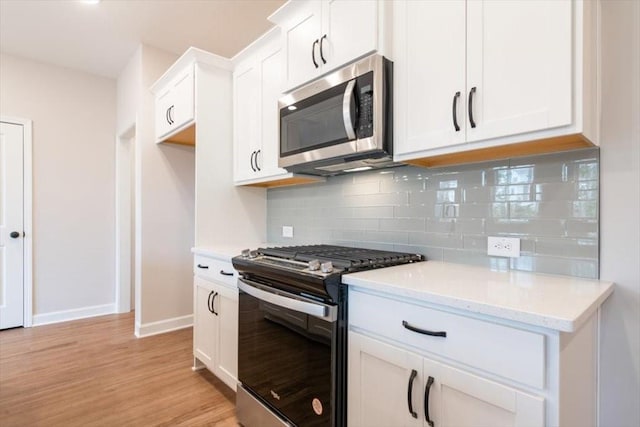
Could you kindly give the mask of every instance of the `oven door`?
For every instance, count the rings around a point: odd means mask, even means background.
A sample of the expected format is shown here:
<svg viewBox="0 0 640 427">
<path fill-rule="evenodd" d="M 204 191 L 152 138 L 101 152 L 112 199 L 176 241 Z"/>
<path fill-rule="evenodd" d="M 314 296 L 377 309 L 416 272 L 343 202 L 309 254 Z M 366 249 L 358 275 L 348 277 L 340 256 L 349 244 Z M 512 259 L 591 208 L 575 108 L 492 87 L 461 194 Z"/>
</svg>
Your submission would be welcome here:
<svg viewBox="0 0 640 427">
<path fill-rule="evenodd" d="M 240 290 L 239 301 L 239 329 L 238 376 L 243 388 L 287 422 L 301 426 L 334 426 L 336 385 L 336 354 L 337 306 L 329 305 L 272 288 L 240 277 L 238 284 Z"/>
</svg>

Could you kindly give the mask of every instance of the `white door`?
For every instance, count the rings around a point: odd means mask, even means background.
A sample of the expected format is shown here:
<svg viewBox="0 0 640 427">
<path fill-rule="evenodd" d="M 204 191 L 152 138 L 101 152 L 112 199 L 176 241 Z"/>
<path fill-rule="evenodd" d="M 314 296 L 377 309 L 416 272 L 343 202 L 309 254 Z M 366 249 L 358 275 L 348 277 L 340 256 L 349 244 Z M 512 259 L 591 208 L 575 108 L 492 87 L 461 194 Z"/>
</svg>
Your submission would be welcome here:
<svg viewBox="0 0 640 427">
<path fill-rule="evenodd" d="M 466 2 L 462 0 L 430 1 L 410 1 L 394 1 L 394 41 L 395 63 L 394 67 L 396 91 L 395 118 L 398 125 L 394 127 L 397 155 L 463 143 L 465 139 L 466 94 L 465 85 Z"/>
<path fill-rule="evenodd" d="M 262 144 L 257 158 L 259 166 L 264 174 L 271 175 L 283 174 L 287 171 L 278 167 L 279 145 L 279 128 L 280 120 L 279 115 L 278 100 L 282 95 L 284 87 L 284 80 L 281 72 L 284 56 L 282 50 L 279 48 L 261 59 L 261 87 L 262 91 L 261 102 L 262 117 L 261 126 L 261 138 Z"/>
<path fill-rule="evenodd" d="M 194 89 L 195 85 L 194 80 L 194 70 L 193 66 L 189 66 L 169 83 L 165 90 L 157 94 L 155 102 L 155 117 L 156 139 L 160 139 L 194 118 Z"/>
<path fill-rule="evenodd" d="M 23 201 L 23 157 L 24 141 L 23 126 L 1 122 L 0 127 L 0 329 L 10 328 L 23 325 L 23 280 L 24 276 Z"/>
<path fill-rule="evenodd" d="M 213 371 L 215 364 L 215 359 L 216 343 L 218 339 L 218 322 L 215 315 L 211 310 L 211 305 L 213 297 L 215 293 L 212 289 L 212 285 L 208 284 L 202 279 L 196 277 L 194 280 L 195 284 L 194 319 L 194 338 L 193 343 L 195 356 L 211 370 Z"/>
<path fill-rule="evenodd" d="M 352 427 L 417 427 L 423 425 L 422 396 L 422 358 L 415 354 L 350 331 L 348 343 L 348 425 Z"/>
<path fill-rule="evenodd" d="M 240 70 L 234 75 L 235 83 L 235 92 L 234 96 L 235 110 L 234 124 L 235 128 L 235 161 L 234 180 L 239 181 L 254 178 L 259 175 L 256 163 L 257 152 L 260 146 L 260 70 L 254 62 L 250 67 Z"/>
<path fill-rule="evenodd" d="M 484 0 L 467 2 L 467 88 L 466 99 L 471 96 L 471 108 L 467 122 L 467 142 L 475 141 L 566 125 L 572 123 L 572 47 L 573 39 L 572 8 L 575 2 L 550 0 L 532 1 L 518 1 Z"/>
<path fill-rule="evenodd" d="M 212 302 L 212 307 L 217 314 L 218 328 L 217 357 L 216 361 L 215 374 L 224 382 L 235 391 L 237 386 L 238 358 L 238 290 L 228 288 L 224 286 L 216 286 L 217 295 Z"/>
<path fill-rule="evenodd" d="M 432 420 L 437 427 L 542 427 L 544 423 L 544 398 L 527 394 L 515 389 L 425 358 L 423 372 L 423 380 L 425 384 L 425 413 L 425 419 Z"/>
<path fill-rule="evenodd" d="M 320 56 L 319 43 L 321 35 L 321 3 L 318 1 L 309 1 L 302 6 L 294 21 L 288 23 L 284 31 L 286 43 L 287 59 L 286 70 L 287 88 L 291 88 L 310 80 L 319 74 L 321 69 L 322 63 Z"/>
<path fill-rule="evenodd" d="M 324 59 L 326 63 L 323 73 L 340 66 L 377 49 L 377 25 L 378 19 L 377 15 L 378 7 L 377 0 L 330 0 L 323 4 L 322 14 L 323 26 L 322 54 L 320 60 Z"/>
</svg>

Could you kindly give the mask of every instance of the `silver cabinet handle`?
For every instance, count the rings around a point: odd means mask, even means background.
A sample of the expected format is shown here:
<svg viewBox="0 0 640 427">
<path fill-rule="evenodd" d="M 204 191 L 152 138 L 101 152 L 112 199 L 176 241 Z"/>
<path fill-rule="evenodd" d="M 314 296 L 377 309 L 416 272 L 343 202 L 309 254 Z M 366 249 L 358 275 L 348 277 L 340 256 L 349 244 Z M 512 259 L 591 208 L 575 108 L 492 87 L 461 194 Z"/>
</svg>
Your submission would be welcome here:
<svg viewBox="0 0 640 427">
<path fill-rule="evenodd" d="M 346 87 L 343 99 L 343 120 L 346 132 L 350 141 L 356 138 L 355 132 L 354 125 L 351 120 L 351 110 L 350 106 L 352 101 L 353 96 L 353 92 L 356 82 L 355 78 L 354 80 L 349 81 Z"/>
<path fill-rule="evenodd" d="M 335 307 L 304 301 L 300 299 L 288 297 L 279 293 L 273 293 L 251 285 L 246 279 L 238 279 L 238 288 L 244 292 L 256 298 L 284 308 L 289 309 L 334 322 L 337 318 L 337 308 Z"/>
</svg>

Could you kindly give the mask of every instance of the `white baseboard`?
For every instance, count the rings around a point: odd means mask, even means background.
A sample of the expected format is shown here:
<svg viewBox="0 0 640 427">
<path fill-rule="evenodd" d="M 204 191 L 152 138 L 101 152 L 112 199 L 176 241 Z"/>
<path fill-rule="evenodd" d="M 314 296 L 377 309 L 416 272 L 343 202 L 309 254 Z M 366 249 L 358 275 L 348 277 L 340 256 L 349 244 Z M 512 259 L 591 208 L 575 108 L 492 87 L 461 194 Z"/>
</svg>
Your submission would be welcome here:
<svg viewBox="0 0 640 427">
<path fill-rule="evenodd" d="M 81 308 L 33 315 L 33 319 L 32 326 L 38 326 L 86 318 L 116 313 L 115 303 L 95 306 L 85 307 Z"/>
<path fill-rule="evenodd" d="M 164 333 L 186 328 L 193 326 L 193 315 L 186 315 L 188 316 L 183 316 L 159 321 L 142 324 L 135 323 L 135 333 L 136 337 L 141 338 Z"/>
</svg>

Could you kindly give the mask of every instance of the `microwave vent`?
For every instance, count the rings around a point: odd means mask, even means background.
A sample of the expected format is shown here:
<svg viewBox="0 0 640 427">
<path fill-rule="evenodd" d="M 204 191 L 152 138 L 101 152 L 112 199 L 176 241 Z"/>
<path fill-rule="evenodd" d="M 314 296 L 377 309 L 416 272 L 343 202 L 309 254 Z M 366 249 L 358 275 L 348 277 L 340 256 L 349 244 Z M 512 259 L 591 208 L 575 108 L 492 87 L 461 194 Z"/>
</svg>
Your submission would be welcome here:
<svg viewBox="0 0 640 427">
<path fill-rule="evenodd" d="M 403 164 L 395 162 L 386 157 L 375 159 L 368 159 L 345 162 L 324 166 L 315 167 L 315 170 L 327 172 L 330 174 L 337 174 L 349 169 L 354 169 L 368 167 L 377 169 L 387 167 L 402 166 Z"/>
</svg>

